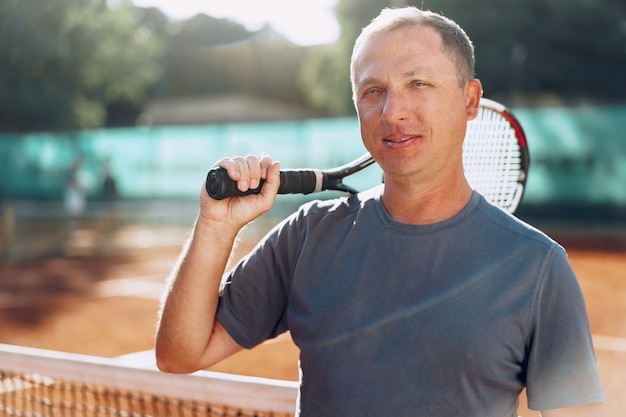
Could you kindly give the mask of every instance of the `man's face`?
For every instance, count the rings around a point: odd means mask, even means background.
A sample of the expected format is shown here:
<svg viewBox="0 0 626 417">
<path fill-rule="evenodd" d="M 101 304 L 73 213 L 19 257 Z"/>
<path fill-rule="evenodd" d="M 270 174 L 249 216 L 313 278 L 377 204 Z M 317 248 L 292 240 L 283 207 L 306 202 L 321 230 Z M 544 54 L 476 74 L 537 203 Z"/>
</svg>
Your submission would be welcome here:
<svg viewBox="0 0 626 417">
<path fill-rule="evenodd" d="M 476 99 L 480 99 L 480 83 L 475 80 L 460 88 L 456 66 L 449 56 L 443 52 L 440 35 L 432 28 L 425 26 L 414 26 L 397 29 L 365 42 L 356 53 L 354 67 L 355 103 L 360 123 L 362 138 L 365 146 L 385 172 L 385 180 L 412 178 L 416 175 L 423 179 L 445 174 L 451 169 L 462 169 L 462 147 L 467 121 L 475 116 Z"/>
</svg>

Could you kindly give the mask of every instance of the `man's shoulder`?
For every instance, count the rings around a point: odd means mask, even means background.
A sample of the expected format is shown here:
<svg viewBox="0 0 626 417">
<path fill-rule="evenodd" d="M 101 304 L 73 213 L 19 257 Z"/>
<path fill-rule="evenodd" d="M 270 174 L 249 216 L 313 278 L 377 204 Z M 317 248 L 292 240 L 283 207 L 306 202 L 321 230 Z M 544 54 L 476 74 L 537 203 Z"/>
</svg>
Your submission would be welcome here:
<svg viewBox="0 0 626 417">
<path fill-rule="evenodd" d="M 534 243 L 538 245 L 552 247 L 559 244 L 541 230 L 527 222 L 505 211 L 490 203 L 486 199 L 482 198 L 477 207 L 485 217 L 485 221 L 491 222 L 494 229 L 499 231 L 506 235 L 515 236 L 530 243 Z"/>
<path fill-rule="evenodd" d="M 300 215 L 326 215 L 334 213 L 343 214 L 353 213 L 373 205 L 379 199 L 380 191 L 376 188 L 353 195 L 349 195 L 325 199 L 318 199 L 310 201 L 301 205 L 299 211 Z"/>
</svg>

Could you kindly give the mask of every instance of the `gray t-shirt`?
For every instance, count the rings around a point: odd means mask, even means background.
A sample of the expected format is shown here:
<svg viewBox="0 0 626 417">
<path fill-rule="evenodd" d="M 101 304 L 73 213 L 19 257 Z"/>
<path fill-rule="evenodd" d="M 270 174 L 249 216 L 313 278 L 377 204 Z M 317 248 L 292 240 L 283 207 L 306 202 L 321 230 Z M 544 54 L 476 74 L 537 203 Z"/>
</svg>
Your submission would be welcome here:
<svg viewBox="0 0 626 417">
<path fill-rule="evenodd" d="M 300 363 L 302 374 L 298 412 L 304 417 L 335 416 L 476 416 L 517 417 L 518 395 L 526 386 L 530 408 L 540 410 L 603 401 L 604 397 L 597 370 L 586 311 L 580 288 L 563 249 L 542 233 L 486 202 L 477 192 L 461 213 L 446 221 L 428 225 L 408 225 L 395 222 L 385 210 L 377 188 L 354 197 L 310 202 L 271 231 L 249 256 L 231 271 L 220 299 L 217 318 L 240 345 L 249 348 L 289 330 L 301 352 Z"/>
</svg>

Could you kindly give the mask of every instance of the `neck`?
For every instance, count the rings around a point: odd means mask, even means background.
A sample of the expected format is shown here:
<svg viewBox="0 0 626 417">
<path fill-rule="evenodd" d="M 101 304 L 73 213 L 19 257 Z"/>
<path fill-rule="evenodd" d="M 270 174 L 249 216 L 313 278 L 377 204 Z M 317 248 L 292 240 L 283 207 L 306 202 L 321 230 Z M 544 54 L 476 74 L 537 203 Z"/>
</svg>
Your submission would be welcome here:
<svg viewBox="0 0 626 417">
<path fill-rule="evenodd" d="M 444 187 L 440 185 L 420 186 L 410 185 L 394 182 L 385 182 L 382 201 L 387 211 L 394 220 L 407 224 L 430 224 L 439 222 L 449 219 L 459 213 L 468 203 L 472 195 L 472 189 L 464 176 Z"/>
</svg>

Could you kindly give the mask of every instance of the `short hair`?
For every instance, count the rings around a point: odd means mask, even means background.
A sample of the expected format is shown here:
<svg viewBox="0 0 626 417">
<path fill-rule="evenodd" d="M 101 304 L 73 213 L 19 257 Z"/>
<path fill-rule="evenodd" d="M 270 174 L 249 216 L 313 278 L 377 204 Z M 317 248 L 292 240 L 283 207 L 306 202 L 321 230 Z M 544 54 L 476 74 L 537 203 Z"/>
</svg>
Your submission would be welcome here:
<svg viewBox="0 0 626 417">
<path fill-rule="evenodd" d="M 425 26 L 433 28 L 440 34 L 443 45 L 443 51 L 452 59 L 456 66 L 459 85 L 463 86 L 466 82 L 475 78 L 475 63 L 474 46 L 471 40 L 464 30 L 454 21 L 440 14 L 429 11 L 422 10 L 412 6 L 398 8 L 386 8 L 364 28 L 356 40 L 353 48 L 350 66 L 350 76 L 353 93 L 355 88 L 354 70 L 356 55 L 360 47 L 367 41 L 375 38 L 380 35 L 391 32 L 397 29 L 413 26 Z"/>
</svg>

